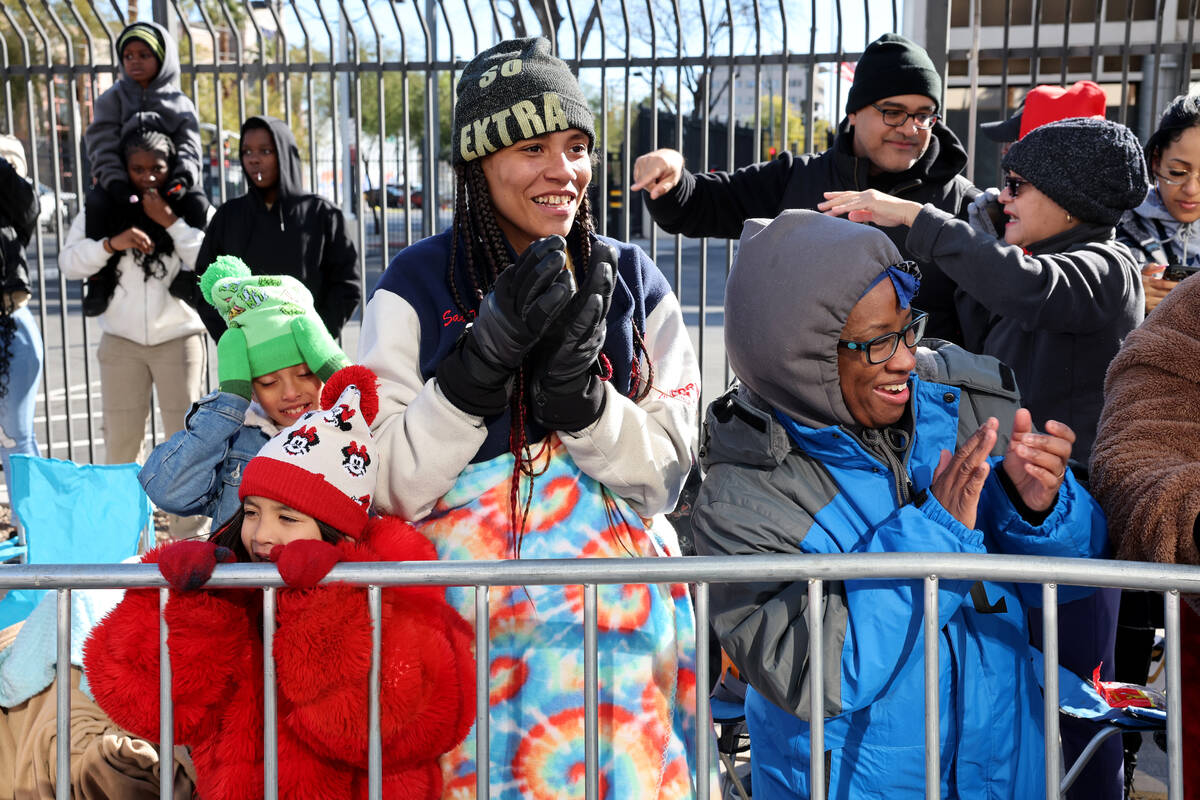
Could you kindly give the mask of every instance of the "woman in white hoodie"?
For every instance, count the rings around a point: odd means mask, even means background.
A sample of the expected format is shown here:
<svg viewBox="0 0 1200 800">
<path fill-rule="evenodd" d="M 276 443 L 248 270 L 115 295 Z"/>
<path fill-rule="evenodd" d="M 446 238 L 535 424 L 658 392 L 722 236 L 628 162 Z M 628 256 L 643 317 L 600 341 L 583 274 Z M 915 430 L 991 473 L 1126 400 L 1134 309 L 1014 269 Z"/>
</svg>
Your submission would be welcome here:
<svg viewBox="0 0 1200 800">
<path fill-rule="evenodd" d="M 115 259 L 119 270 L 118 284 L 105 311 L 97 317 L 102 333 L 97 355 L 100 366 L 103 424 L 108 464 L 138 460 L 150 408 L 152 386 L 156 388 L 166 436 L 181 429 L 190 404 L 200 393 L 205 356 L 203 325 L 195 309 L 169 292 L 169 287 L 182 271 L 192 272 L 211 210 L 200 219 L 180 218 L 157 189 L 165 183 L 175 157 L 174 148 L 168 136 L 149 128 L 135 128 L 124 137 L 121 149 L 134 193 L 110 222 L 111 233 L 100 240 L 86 238 L 85 210 L 74 219 L 58 260 L 64 277 L 84 280 Z"/>
<path fill-rule="evenodd" d="M 1127 244 L 1142 267 L 1150 265 L 1181 265 L 1193 268 L 1200 268 L 1200 197 L 1200 95 L 1182 95 L 1175 98 L 1162 115 L 1159 126 L 1146 143 L 1145 154 L 1154 186 L 1140 206 L 1126 213 L 1117 228 L 1117 238 Z M 1159 277 L 1161 270 L 1143 271 L 1147 314 L 1153 309 L 1178 282 Z"/>
</svg>

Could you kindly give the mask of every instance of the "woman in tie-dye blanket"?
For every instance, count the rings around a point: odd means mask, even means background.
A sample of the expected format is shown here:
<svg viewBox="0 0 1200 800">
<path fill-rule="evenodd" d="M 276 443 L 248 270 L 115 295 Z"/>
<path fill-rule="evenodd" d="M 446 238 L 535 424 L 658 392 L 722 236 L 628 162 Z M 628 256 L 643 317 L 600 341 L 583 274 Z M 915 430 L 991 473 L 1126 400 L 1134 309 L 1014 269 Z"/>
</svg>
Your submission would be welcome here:
<svg viewBox="0 0 1200 800">
<path fill-rule="evenodd" d="M 594 234 L 587 195 L 595 157 L 594 119 L 578 83 L 544 38 L 505 41 L 477 56 L 462 72 L 454 114 L 455 208 L 451 229 L 404 249 L 390 264 L 366 307 L 358 356 L 381 378 L 380 411 L 374 427 L 381 454 L 378 507 L 409 519 L 436 544 L 440 558 L 457 560 L 678 556 L 678 546 L 661 513 L 674 505 L 689 469 L 699 395 L 699 371 L 679 307 L 663 275 L 639 248 Z M 695 792 L 695 619 L 685 585 L 637 584 L 599 587 L 599 786 L 609 800 L 692 797 Z M 500 799 L 584 797 L 583 595 L 579 586 L 494 587 L 490 593 L 489 794 Z M 443 759 L 447 798 L 475 797 L 475 728 L 465 742 Z M 474 620 L 474 589 L 450 588 L 447 598 L 465 617 Z"/>
</svg>

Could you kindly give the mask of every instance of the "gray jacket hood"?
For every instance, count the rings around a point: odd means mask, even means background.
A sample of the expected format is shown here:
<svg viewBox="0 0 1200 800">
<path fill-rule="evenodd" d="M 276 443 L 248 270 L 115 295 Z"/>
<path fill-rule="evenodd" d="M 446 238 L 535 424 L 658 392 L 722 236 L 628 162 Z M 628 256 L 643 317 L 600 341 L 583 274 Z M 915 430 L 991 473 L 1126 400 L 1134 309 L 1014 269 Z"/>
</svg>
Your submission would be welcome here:
<svg viewBox="0 0 1200 800">
<path fill-rule="evenodd" d="M 874 279 L 887 267 L 903 260 L 895 244 L 879 229 L 806 210 L 785 210 L 775 220 L 747 219 L 725 292 L 725 344 L 731 367 L 740 380 L 767 404 L 809 427 L 857 425 L 842 399 L 837 364 L 837 342 L 850 312 Z"/>
<path fill-rule="evenodd" d="M 1171 254 L 1181 263 L 1195 263 L 1200 249 L 1200 223 L 1183 223 L 1172 216 L 1165 206 L 1157 188 L 1152 188 L 1141 205 L 1125 214 L 1121 226 L 1141 228 L 1137 242 L 1130 246 L 1140 246 L 1141 241 L 1151 239 L 1159 245 L 1170 245 Z M 1160 237 L 1160 232 L 1165 233 L 1165 237 Z M 1158 222 L 1157 227 L 1151 220 Z"/>
<path fill-rule="evenodd" d="M 164 56 L 158 73 L 145 90 L 127 76 L 122 65 L 120 69 L 125 87 L 121 90 L 129 92 L 129 102 L 136 107 L 138 104 L 137 99 L 141 92 L 158 92 L 168 88 L 180 90 L 180 66 L 177 42 L 165 27 L 153 21 L 140 20 L 135 24 L 142 27 L 152 27 L 159 36 L 163 44 Z"/>
</svg>

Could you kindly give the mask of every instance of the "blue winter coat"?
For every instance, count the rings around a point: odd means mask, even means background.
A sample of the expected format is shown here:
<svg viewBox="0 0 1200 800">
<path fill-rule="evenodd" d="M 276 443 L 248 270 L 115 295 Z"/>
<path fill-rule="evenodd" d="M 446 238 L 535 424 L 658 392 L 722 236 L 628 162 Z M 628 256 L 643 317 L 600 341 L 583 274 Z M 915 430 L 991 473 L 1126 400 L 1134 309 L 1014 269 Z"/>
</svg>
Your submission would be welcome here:
<svg viewBox="0 0 1200 800">
<path fill-rule="evenodd" d="M 996 458 L 979 503 L 976 530 L 965 529 L 928 491 L 941 450 L 955 450 L 961 389 L 911 377 L 914 432 L 901 473 L 865 448 L 859 436 L 843 427 L 808 428 L 792 423 L 792 436 L 763 402 L 735 389 L 710 406 L 703 456 L 708 470 L 693 516 L 699 550 L 708 554 L 766 553 L 935 552 L 994 553 L 1092 557 L 1105 553 L 1105 520 L 1099 507 L 1068 472 L 1057 503 L 1040 526 L 1029 525 L 1013 505 L 998 478 Z M 922 585 L 910 580 L 827 582 L 823 634 L 825 658 L 825 740 L 830 798 L 920 798 L 924 793 Z M 1041 605 L 1039 585 L 945 580 L 939 583 L 942 797 L 1010 799 L 1040 796 L 1043 788 L 1042 696 L 1032 670 L 1026 607 Z M 714 626 L 725 648 L 752 688 L 745 703 L 752 744 L 755 800 L 808 797 L 809 752 L 806 587 L 803 582 L 764 582 L 713 586 Z"/>
</svg>

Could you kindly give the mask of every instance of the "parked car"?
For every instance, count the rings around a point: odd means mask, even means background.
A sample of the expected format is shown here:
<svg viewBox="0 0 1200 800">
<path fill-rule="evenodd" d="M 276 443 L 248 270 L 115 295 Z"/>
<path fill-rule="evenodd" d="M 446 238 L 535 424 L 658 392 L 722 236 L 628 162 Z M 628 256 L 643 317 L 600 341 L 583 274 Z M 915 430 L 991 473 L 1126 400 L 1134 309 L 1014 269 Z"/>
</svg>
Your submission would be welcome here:
<svg viewBox="0 0 1200 800">
<path fill-rule="evenodd" d="M 45 231 L 54 231 L 55 199 L 53 188 L 39 182 L 38 187 L 39 209 L 38 219 L 40 228 Z M 64 235 L 69 226 L 77 200 L 77 196 L 75 192 L 61 191 L 59 197 L 59 202 L 57 206 L 57 212 Z"/>
<path fill-rule="evenodd" d="M 388 183 L 385 188 L 387 208 L 400 208 L 404 206 L 405 193 L 403 184 L 393 183 Z M 380 207 L 380 187 L 373 187 L 364 191 L 364 201 L 369 207 Z M 412 188 L 410 195 L 412 208 L 421 208 L 423 197 L 420 186 Z"/>
</svg>

